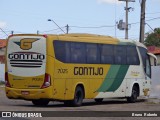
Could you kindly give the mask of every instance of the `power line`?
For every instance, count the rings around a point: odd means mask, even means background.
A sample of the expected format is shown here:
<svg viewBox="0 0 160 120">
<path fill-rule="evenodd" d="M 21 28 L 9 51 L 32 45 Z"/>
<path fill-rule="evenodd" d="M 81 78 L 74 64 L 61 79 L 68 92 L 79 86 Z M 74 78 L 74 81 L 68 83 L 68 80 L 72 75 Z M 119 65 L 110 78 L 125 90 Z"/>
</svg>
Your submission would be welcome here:
<svg viewBox="0 0 160 120">
<path fill-rule="evenodd" d="M 11 31 L 5 31 L 3 30 L 3 31 L 0 31 L 0 32 L 3 32 L 4 33 L 4 32 L 11 32 Z M 4 32 L 3 31 L 4 31 Z"/>
<path fill-rule="evenodd" d="M 53 20 L 52 19 L 48 19 L 48 21 L 52 21 L 61 31 L 65 34 L 64 30 Z"/>
<path fill-rule="evenodd" d="M 73 25 L 75 26 L 68 26 L 71 28 L 80 28 L 84 29 L 82 28 L 87 29 L 94 29 L 107 28 L 112 28 L 116 26 L 117 25 L 108 25 L 94 26 L 77 26 Z M 55 29 L 43 31 L 40 31 L 40 33 L 42 33 L 54 31 L 61 29 L 59 28 Z M 153 21 L 159 19 L 160 19 L 160 17 L 157 17 L 153 18 L 145 20 L 146 21 Z M 9 35 L 5 32 L 11 32 L 11 30 L 4 31 L 2 28 L 0 28 L 3 33 L 7 36 Z M 134 22 L 129 24 L 131 24 L 131 25 L 135 24 L 139 24 L 141 22 Z M 14 32 L 19 33 L 23 33 L 25 32 L 15 31 Z M 65 25 L 64 27 L 60 27 L 62 28 L 66 28 Z"/>
<path fill-rule="evenodd" d="M 155 17 L 157 18 L 153 18 L 145 20 L 146 21 L 151 21 L 155 20 L 160 19 L 160 17 Z M 133 23 L 129 23 L 132 24 L 139 24 L 141 22 L 135 22 Z"/>
<path fill-rule="evenodd" d="M 147 23 L 145 23 L 150 29 L 154 32 L 153 28 Z"/>
<path fill-rule="evenodd" d="M 1 28 L 0 28 L 3 33 L 7 36 L 9 35 Z"/>
<path fill-rule="evenodd" d="M 110 25 L 112 26 L 107 25 L 103 25 L 101 26 L 71 26 L 69 27 L 82 28 L 104 28 L 111 27 L 115 27 L 117 25 Z M 146 21 L 151 21 L 155 20 L 160 19 L 160 17 L 155 17 L 157 18 L 153 18 L 145 20 Z M 129 23 L 133 25 L 134 24 L 139 24 L 141 22 L 132 22 L 134 23 Z"/>
<path fill-rule="evenodd" d="M 155 17 L 157 18 L 154 18 L 146 20 L 147 21 L 151 21 L 155 20 L 160 19 L 160 17 Z"/>
<path fill-rule="evenodd" d="M 93 29 L 102 28 L 111 27 L 115 27 L 117 25 L 110 25 L 112 26 L 104 25 L 102 26 L 70 26 L 68 27 L 81 28 L 95 28 Z"/>
<path fill-rule="evenodd" d="M 0 37 L 3 39 L 6 35 L 4 35 Z"/>
<path fill-rule="evenodd" d="M 59 28 L 57 28 L 55 29 L 43 31 L 42 32 L 40 31 L 42 33 L 55 31 L 61 29 Z M 61 27 L 61 28 L 65 28 L 66 27 Z"/>
</svg>

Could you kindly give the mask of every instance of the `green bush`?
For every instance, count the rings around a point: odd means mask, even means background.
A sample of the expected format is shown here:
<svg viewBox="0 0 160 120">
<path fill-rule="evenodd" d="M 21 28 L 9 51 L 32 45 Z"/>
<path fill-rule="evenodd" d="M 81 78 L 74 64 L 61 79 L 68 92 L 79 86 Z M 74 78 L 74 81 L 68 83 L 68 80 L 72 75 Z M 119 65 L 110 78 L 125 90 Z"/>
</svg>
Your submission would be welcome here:
<svg viewBox="0 0 160 120">
<path fill-rule="evenodd" d="M 4 85 L 6 83 L 4 81 L 0 81 L 0 85 Z"/>
</svg>

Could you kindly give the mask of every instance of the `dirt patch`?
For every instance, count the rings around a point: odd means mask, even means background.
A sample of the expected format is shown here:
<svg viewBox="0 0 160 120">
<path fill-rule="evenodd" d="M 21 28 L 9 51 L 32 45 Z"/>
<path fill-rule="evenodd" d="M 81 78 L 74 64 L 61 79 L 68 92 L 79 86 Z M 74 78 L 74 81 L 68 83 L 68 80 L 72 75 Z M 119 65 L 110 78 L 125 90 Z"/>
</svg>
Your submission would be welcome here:
<svg viewBox="0 0 160 120">
<path fill-rule="evenodd" d="M 160 104 L 160 99 L 156 98 L 151 98 L 146 100 L 147 102 L 147 104 Z"/>
<path fill-rule="evenodd" d="M 0 85 L 0 97 L 3 93 L 4 94 L 5 89 L 4 86 Z"/>
</svg>

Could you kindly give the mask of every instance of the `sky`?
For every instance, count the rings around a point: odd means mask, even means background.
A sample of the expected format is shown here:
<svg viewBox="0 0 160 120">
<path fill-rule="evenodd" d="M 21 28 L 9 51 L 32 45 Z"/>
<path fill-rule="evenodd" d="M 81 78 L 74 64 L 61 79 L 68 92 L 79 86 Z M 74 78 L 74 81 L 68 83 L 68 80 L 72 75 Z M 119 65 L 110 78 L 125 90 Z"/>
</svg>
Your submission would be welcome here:
<svg viewBox="0 0 160 120">
<path fill-rule="evenodd" d="M 29 33 L 37 33 L 38 30 L 40 34 L 62 34 L 63 32 L 51 21 L 46 20 L 50 19 L 54 20 L 65 32 L 66 30 L 66 25 L 69 24 L 69 33 L 87 33 L 103 35 L 107 35 L 119 38 L 125 38 L 125 31 L 119 30 L 115 27 L 117 22 L 122 19 L 125 22 L 125 12 L 124 8 L 125 6 L 125 2 L 120 2 L 117 0 L 0 0 L 0 28 L 3 30 L 0 30 L 0 39 L 7 38 L 7 35 L 10 35 L 13 30 L 14 34 Z M 145 32 L 152 32 L 152 29 L 160 27 L 160 0 L 146 0 L 146 21 L 147 25 L 145 27 Z M 130 26 L 129 33 L 129 39 L 139 40 L 140 14 L 140 4 L 141 0 L 135 0 L 135 2 L 130 2 L 128 6 L 134 8 L 129 11 L 129 22 Z"/>
</svg>

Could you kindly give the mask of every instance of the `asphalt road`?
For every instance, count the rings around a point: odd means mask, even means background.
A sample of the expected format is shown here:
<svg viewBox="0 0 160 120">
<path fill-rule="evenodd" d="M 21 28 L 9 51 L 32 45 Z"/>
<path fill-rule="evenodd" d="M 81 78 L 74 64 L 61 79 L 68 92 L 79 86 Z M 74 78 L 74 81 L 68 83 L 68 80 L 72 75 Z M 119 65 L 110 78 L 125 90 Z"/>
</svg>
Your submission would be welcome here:
<svg viewBox="0 0 160 120">
<path fill-rule="evenodd" d="M 146 100 L 140 99 L 135 103 L 127 103 L 126 100 L 116 100 L 118 99 L 113 100 L 109 100 L 105 99 L 102 103 L 98 104 L 93 101 L 95 100 L 84 100 L 83 105 L 80 107 L 66 107 L 60 102 L 50 102 L 48 106 L 44 107 L 37 107 L 33 105 L 30 101 L 18 100 L 13 100 L 9 99 L 5 96 L 5 92 L 3 87 L 0 87 L 0 111 L 42 111 L 82 111 L 91 111 L 95 117 L 89 117 L 89 118 L 78 116 L 80 117 L 72 117 L 72 113 L 70 116 L 70 117 L 61 117 L 47 117 L 44 119 L 55 119 L 76 120 L 81 120 L 88 119 L 92 120 L 102 119 L 106 120 L 107 119 L 115 120 L 120 119 L 118 120 L 128 119 L 128 120 L 132 119 L 135 120 L 135 118 L 136 117 L 132 117 L 129 117 L 129 119 L 126 117 L 96 117 L 96 114 L 97 113 L 92 111 L 102 111 L 108 113 L 106 112 L 113 111 L 154 111 L 160 111 L 160 100 L 158 99 L 152 99 Z M 136 118 L 137 119 L 142 120 L 140 119 L 145 119 L 149 120 L 154 119 L 160 119 L 157 117 L 137 117 Z M 13 118 L 8 118 L 6 119 L 8 120 L 15 119 Z M 0 120 L 5 120 L 6 118 L 0 118 Z M 30 118 L 23 118 L 24 120 L 28 119 L 32 119 Z M 33 118 L 38 120 L 41 118 Z M 63 112 L 61 113 L 64 114 Z"/>
</svg>

